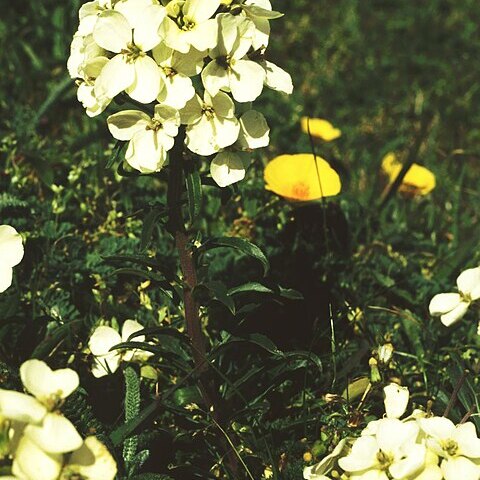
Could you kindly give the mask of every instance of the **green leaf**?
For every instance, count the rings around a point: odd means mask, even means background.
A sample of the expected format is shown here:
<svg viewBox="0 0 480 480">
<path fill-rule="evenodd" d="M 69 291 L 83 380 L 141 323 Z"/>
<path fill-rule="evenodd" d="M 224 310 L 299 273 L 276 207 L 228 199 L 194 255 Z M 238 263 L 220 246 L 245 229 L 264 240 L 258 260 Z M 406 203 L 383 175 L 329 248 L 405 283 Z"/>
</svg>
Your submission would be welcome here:
<svg viewBox="0 0 480 480">
<path fill-rule="evenodd" d="M 121 154 L 127 142 L 119 140 L 118 140 L 113 148 L 112 153 L 107 163 L 106 162 L 106 167 L 107 169 L 111 168 L 117 164 L 119 160 Z"/>
<path fill-rule="evenodd" d="M 197 387 L 189 387 L 180 388 L 174 392 L 173 397 L 173 402 L 178 406 L 182 407 L 186 405 L 194 403 L 198 404 L 202 404 L 202 398 L 200 393 Z"/>
<path fill-rule="evenodd" d="M 147 249 L 151 241 L 153 234 L 154 229 L 157 225 L 159 219 L 163 217 L 165 213 L 165 209 L 154 208 L 145 217 L 143 223 L 141 236 L 140 241 L 140 249 L 143 253 Z"/>
<path fill-rule="evenodd" d="M 138 376 L 133 367 L 127 366 L 124 370 L 125 384 L 126 388 L 125 397 L 125 421 L 128 422 L 137 416 L 139 412 L 141 399 L 140 394 L 140 381 Z M 123 445 L 123 457 L 128 469 L 130 469 L 130 465 L 133 461 L 137 453 L 138 443 L 138 435 L 134 435 L 125 439 Z"/>
<path fill-rule="evenodd" d="M 215 248 L 224 247 L 229 247 L 237 250 L 260 261 L 264 269 L 264 275 L 268 274 L 269 267 L 269 263 L 266 257 L 259 247 L 253 244 L 245 239 L 237 237 L 218 237 L 207 240 L 198 250 L 200 252 Z"/>
<path fill-rule="evenodd" d="M 239 293 L 256 292 L 260 293 L 273 294 L 274 292 L 273 290 L 257 282 L 249 282 L 242 285 L 233 288 L 228 291 L 228 295 L 234 295 Z"/>
<path fill-rule="evenodd" d="M 200 176 L 198 170 L 194 169 L 186 173 L 186 181 L 188 204 L 188 208 L 190 220 L 190 223 L 194 223 L 200 213 L 201 209 L 202 201 L 202 188 Z"/>
<path fill-rule="evenodd" d="M 75 320 L 61 326 L 56 329 L 51 333 L 36 347 L 31 356 L 31 358 L 39 359 L 43 359 L 49 356 L 54 349 L 72 332 L 72 326 L 77 324 L 81 324 L 83 320 Z"/>
</svg>

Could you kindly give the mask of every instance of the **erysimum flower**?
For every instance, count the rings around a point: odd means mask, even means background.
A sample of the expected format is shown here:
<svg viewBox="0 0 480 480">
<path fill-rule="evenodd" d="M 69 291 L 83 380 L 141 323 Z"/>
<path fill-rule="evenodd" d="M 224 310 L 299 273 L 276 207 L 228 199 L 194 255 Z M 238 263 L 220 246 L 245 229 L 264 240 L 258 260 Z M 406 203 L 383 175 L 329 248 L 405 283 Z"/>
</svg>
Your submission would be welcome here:
<svg viewBox="0 0 480 480">
<path fill-rule="evenodd" d="M 93 37 L 98 45 L 107 51 L 115 54 L 105 65 L 95 82 L 95 95 L 101 99 L 105 97 L 111 99 L 124 90 L 134 99 L 142 103 L 149 103 L 155 100 L 160 90 L 161 84 L 161 78 L 159 68 L 155 61 L 146 54 L 162 41 L 158 33 L 158 29 L 165 16 L 165 8 L 159 5 L 151 5 L 140 9 L 134 0 L 128 0 L 115 6 L 117 10 L 106 10 L 99 15 L 93 31 Z"/>
<path fill-rule="evenodd" d="M 206 91 L 203 100 L 197 95 L 188 102 L 184 109 L 180 112 L 182 124 L 187 125 L 186 132 L 186 146 L 193 152 L 199 155 L 208 156 L 218 152 L 222 149 L 232 145 L 238 139 L 240 128 L 239 122 L 235 116 L 235 107 L 233 102 L 229 96 L 223 92 L 219 92 L 213 97 Z"/>
<path fill-rule="evenodd" d="M 442 322 L 445 326 L 449 326 L 460 320 L 466 313 L 471 303 L 476 300 L 480 299 L 480 267 L 464 270 L 457 278 L 457 282 L 458 293 L 443 293 L 435 295 L 432 299 L 429 305 L 429 311 L 432 316 L 439 316 Z"/>
<path fill-rule="evenodd" d="M 247 102 L 255 100 L 262 92 L 266 74 L 264 69 L 257 63 L 248 59 L 246 55 L 251 46 L 255 29 L 254 23 L 245 17 L 222 14 L 217 15 L 219 40 L 216 46 L 208 51 L 212 60 L 202 72 L 202 81 L 207 91 L 214 97 L 221 90 L 231 91 L 233 98 L 239 102 Z"/>
<path fill-rule="evenodd" d="M 437 455 L 442 458 L 441 469 L 446 480 L 478 480 L 480 477 L 480 467 L 478 463 L 480 458 L 480 440 L 477 436 L 474 424 L 469 422 L 455 426 L 449 419 L 442 417 L 429 418 L 419 419 L 418 421 L 422 429 L 427 435 L 427 446 Z"/>
<path fill-rule="evenodd" d="M 335 170 L 331 168 L 327 161 L 319 157 L 312 154 L 296 154 L 292 155 L 282 155 L 275 158 L 268 163 L 264 171 L 264 176 L 266 184 L 266 188 L 281 196 L 291 200 L 302 201 L 315 200 L 324 197 L 337 195 L 341 189 L 341 182 L 339 176 Z"/>
<path fill-rule="evenodd" d="M 167 152 L 174 146 L 174 138 L 177 134 L 180 123 L 179 112 L 170 106 L 156 104 L 153 119 L 145 113 L 137 110 L 125 110 L 108 117 L 107 121 L 109 130 L 115 139 L 129 141 L 125 158 L 132 167 L 144 173 L 151 173 L 161 169 L 167 158 Z"/>
<path fill-rule="evenodd" d="M 301 117 L 301 127 L 303 132 L 310 135 L 315 138 L 318 138 L 327 142 L 334 140 L 340 137 L 342 133 L 340 129 L 336 128 L 328 121 L 324 119 L 317 118 Z"/>
<path fill-rule="evenodd" d="M 345 471 L 350 473 L 352 477 L 358 480 L 387 480 L 391 478 L 401 480 L 408 478 L 421 470 L 425 464 L 426 447 L 416 442 L 420 427 L 414 422 L 403 422 L 397 419 L 386 418 L 378 421 L 375 435 L 363 435 L 354 441 L 351 452 L 346 456 L 338 460 L 339 466 Z"/>
<path fill-rule="evenodd" d="M 217 27 L 216 20 L 211 18 L 214 14 L 220 5 L 220 0 L 173 0 L 167 6 L 168 15 L 160 28 L 160 33 L 169 47 L 182 53 L 186 53 L 190 50 L 191 46 L 200 51 L 204 51 L 214 46 L 217 41 Z"/>
<path fill-rule="evenodd" d="M 436 185 L 436 177 L 431 171 L 424 167 L 414 163 L 410 168 L 403 179 L 399 189 L 399 191 L 407 195 L 413 196 L 418 195 L 426 195 L 434 189 Z M 389 153 L 382 159 L 382 170 L 387 176 L 391 184 L 398 175 L 402 168 L 402 164 L 398 160 L 394 153 Z"/>
<path fill-rule="evenodd" d="M 136 349 L 124 350 L 126 351 L 116 350 L 110 351 L 112 347 L 123 342 L 126 342 L 132 334 L 143 329 L 141 324 L 133 320 L 126 320 L 123 325 L 121 335 L 114 328 L 106 326 L 100 326 L 96 328 L 89 341 L 89 348 L 94 357 L 94 363 L 92 367 L 92 374 L 97 378 L 113 373 L 117 370 L 122 360 L 127 361 L 131 361 L 137 359 L 141 360 L 151 355 L 151 353 Z M 145 336 L 136 336 L 134 341 L 141 342 L 145 342 Z"/>
<path fill-rule="evenodd" d="M 20 263 L 24 254 L 24 250 L 20 234 L 12 227 L 8 225 L 0 225 L 0 293 L 4 292 L 11 285 L 13 277 L 13 267 Z"/>
</svg>

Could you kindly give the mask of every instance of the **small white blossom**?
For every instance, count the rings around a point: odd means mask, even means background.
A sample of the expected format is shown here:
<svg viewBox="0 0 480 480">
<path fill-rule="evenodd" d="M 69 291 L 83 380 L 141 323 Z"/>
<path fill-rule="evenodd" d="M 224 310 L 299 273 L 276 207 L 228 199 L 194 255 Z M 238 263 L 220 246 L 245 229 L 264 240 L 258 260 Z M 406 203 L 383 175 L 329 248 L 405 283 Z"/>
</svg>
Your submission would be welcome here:
<svg viewBox="0 0 480 480">
<path fill-rule="evenodd" d="M 153 118 L 143 112 L 136 110 L 126 110 L 110 116 L 107 120 L 109 129 L 114 138 L 129 142 L 126 154 L 126 161 L 134 168 L 145 173 L 155 172 L 161 169 L 167 158 L 167 152 L 174 146 L 174 138 L 177 134 L 180 118 L 178 111 L 171 107 L 164 105 L 156 105 Z"/>
<path fill-rule="evenodd" d="M 409 398 L 409 391 L 407 387 L 402 387 L 394 383 L 390 383 L 389 385 L 385 386 L 383 390 L 385 395 L 384 404 L 387 418 L 395 418 L 397 419 L 403 416 L 406 410 L 408 404 Z"/>
<path fill-rule="evenodd" d="M 257 63 L 249 59 L 246 55 L 251 46 L 255 29 L 254 23 L 248 18 L 226 14 L 217 15 L 219 39 L 217 45 L 208 52 L 212 60 L 202 72 L 202 81 L 207 91 L 214 97 L 221 90 L 229 91 L 237 102 L 249 102 L 254 100 L 261 94 L 266 75 L 264 69 Z"/>
<path fill-rule="evenodd" d="M 245 177 L 245 167 L 241 157 L 236 153 L 228 151 L 225 151 L 218 153 L 212 161 L 210 167 L 210 172 L 215 182 L 222 188 L 240 181 Z"/>
<path fill-rule="evenodd" d="M 166 6 L 168 15 L 160 27 L 159 33 L 163 37 L 166 44 L 171 48 L 183 53 L 188 53 L 192 46 L 199 51 L 205 51 L 215 45 L 217 40 L 217 27 L 216 20 L 211 18 L 218 8 L 220 4 L 220 0 L 186 0 L 185 2 L 177 0 L 173 0 Z"/>
<path fill-rule="evenodd" d="M 208 156 L 218 152 L 222 149 L 232 145 L 237 140 L 240 129 L 240 125 L 234 114 L 235 110 L 234 103 L 227 94 L 220 92 L 216 95 L 212 97 L 208 92 L 205 92 L 204 101 L 197 95 L 191 100 L 187 104 L 180 112 L 182 123 L 187 125 L 186 132 L 186 146 L 193 152 L 199 155 Z"/>
<path fill-rule="evenodd" d="M 132 320 L 126 320 L 123 325 L 121 336 L 113 327 L 104 326 L 100 326 L 96 328 L 89 341 L 89 348 L 94 357 L 94 363 L 92 367 L 92 374 L 97 378 L 113 373 L 118 369 L 122 360 L 128 361 L 132 361 L 136 359 L 143 359 L 151 355 L 151 353 L 135 349 L 125 350 L 127 351 L 115 350 L 110 351 L 111 348 L 120 343 L 126 342 L 132 334 L 143 329 L 141 324 Z M 137 336 L 134 341 L 141 342 L 146 341 L 144 336 Z"/>
<path fill-rule="evenodd" d="M 480 267 L 464 270 L 457 278 L 457 283 L 458 293 L 443 293 L 435 295 L 432 299 L 429 306 L 429 311 L 432 316 L 440 316 L 441 322 L 446 326 L 450 326 L 460 320 L 466 313 L 471 303 L 476 300 L 480 299 Z"/>
<path fill-rule="evenodd" d="M 142 103 L 149 103 L 155 100 L 160 90 L 160 71 L 158 65 L 147 53 L 160 43 L 161 39 L 158 34 L 158 28 L 165 16 L 165 8 L 159 5 L 150 5 L 139 11 L 125 8 L 121 12 L 116 10 L 106 10 L 99 15 L 93 31 L 93 36 L 97 44 L 106 50 L 115 54 L 103 68 L 95 83 L 95 94 L 100 100 L 104 97 L 113 98 L 124 90 L 134 99 Z M 135 7 L 133 0 L 127 0 Z M 126 6 L 130 5 L 125 1 Z"/>
<path fill-rule="evenodd" d="M 270 140 L 269 136 L 270 130 L 264 116 L 260 113 L 254 110 L 249 110 L 242 114 L 239 120 L 240 124 L 240 130 L 238 139 L 236 144 L 239 148 L 247 150 L 261 148 L 268 146 Z"/>
<path fill-rule="evenodd" d="M 21 236 L 14 228 L 8 225 L 0 225 L 0 293 L 1 293 L 11 286 L 13 275 L 13 267 L 20 263 L 24 255 L 24 250 Z"/>
</svg>

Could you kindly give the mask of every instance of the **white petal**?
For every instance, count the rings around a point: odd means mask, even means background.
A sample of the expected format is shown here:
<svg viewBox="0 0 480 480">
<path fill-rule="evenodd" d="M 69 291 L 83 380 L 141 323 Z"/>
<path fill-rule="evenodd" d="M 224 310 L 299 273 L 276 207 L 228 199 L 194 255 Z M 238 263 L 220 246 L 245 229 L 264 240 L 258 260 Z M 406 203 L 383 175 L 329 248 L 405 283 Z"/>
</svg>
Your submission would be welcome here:
<svg viewBox="0 0 480 480">
<path fill-rule="evenodd" d="M 119 333 L 114 329 L 110 327 L 106 326 L 100 326 L 96 328 L 89 341 L 89 348 L 91 352 L 94 356 L 104 355 L 108 353 L 112 347 L 122 342 L 122 339 Z"/>
<path fill-rule="evenodd" d="M 204 87 L 208 91 L 211 96 L 215 96 L 222 89 L 229 87 L 229 77 L 226 69 L 213 60 L 206 66 L 202 72 L 201 76 Z"/>
<path fill-rule="evenodd" d="M 443 460 L 441 466 L 442 471 L 446 480 L 478 480 L 480 476 L 480 471 L 479 466 L 475 464 L 467 458 L 463 457 L 457 457 L 453 458 L 449 458 L 448 460 Z"/>
<path fill-rule="evenodd" d="M 132 40 L 132 28 L 126 18 L 119 12 L 111 10 L 106 10 L 99 15 L 93 31 L 93 36 L 97 44 L 106 50 L 116 53 L 120 53 Z"/>
<path fill-rule="evenodd" d="M 425 465 L 426 449 L 424 445 L 414 444 L 409 448 L 407 456 L 392 464 L 389 468 L 389 472 L 394 479 L 401 480 L 409 478 L 421 469 Z"/>
<path fill-rule="evenodd" d="M 132 320 L 126 320 L 122 327 L 122 342 L 126 342 L 131 335 L 139 331 L 144 329 L 143 325 L 136 321 Z M 140 336 L 136 336 L 132 341 L 141 342 L 145 342 L 145 336 L 144 335 Z"/>
<path fill-rule="evenodd" d="M 150 57 L 145 56 L 137 58 L 133 64 L 134 66 L 135 75 L 133 83 L 126 90 L 130 97 L 142 103 L 149 103 L 154 101 L 159 94 L 161 82 L 161 77 L 159 68 L 155 61 Z"/>
<path fill-rule="evenodd" d="M 438 316 L 442 315 L 451 311 L 458 306 L 461 301 L 461 296 L 457 293 L 442 293 L 434 296 L 430 302 L 429 307 L 430 314 L 433 316 Z"/>
<path fill-rule="evenodd" d="M 240 129 L 240 125 L 238 121 L 235 117 L 231 118 L 214 117 L 213 122 L 215 126 L 215 130 L 217 133 L 217 142 L 221 149 L 229 146 L 236 142 L 238 138 L 239 133 Z"/>
<path fill-rule="evenodd" d="M 461 302 L 456 308 L 440 317 L 441 321 L 444 325 L 448 327 L 459 321 L 465 315 L 468 310 L 470 303 L 466 302 Z"/>
<path fill-rule="evenodd" d="M 239 156 L 232 152 L 225 151 L 218 154 L 215 157 L 212 161 L 210 167 L 210 172 L 214 180 L 220 187 L 224 187 L 240 181 L 245 177 L 245 169 L 242 160 Z"/>
<path fill-rule="evenodd" d="M 260 113 L 254 110 L 249 110 L 242 115 L 240 119 L 240 124 L 241 128 L 238 140 L 238 144 L 241 148 L 248 149 L 254 149 L 268 146 L 270 140 L 269 135 L 270 130 L 264 116 Z"/>
<path fill-rule="evenodd" d="M 265 70 L 258 64 L 249 60 L 237 60 L 229 73 L 229 85 L 234 99 L 240 102 L 248 102 L 253 101 L 262 93 L 265 77 Z"/>
<path fill-rule="evenodd" d="M 234 118 L 235 106 L 232 100 L 226 93 L 220 92 L 212 98 L 211 98 L 206 91 L 205 96 L 205 102 L 212 106 L 217 116 L 221 117 L 230 118 Z"/>
<path fill-rule="evenodd" d="M 203 102 L 197 94 L 192 99 L 188 101 L 184 108 L 180 111 L 181 123 L 185 125 L 193 124 L 199 121 L 202 117 L 202 106 Z"/>
<path fill-rule="evenodd" d="M 203 22 L 212 17 L 220 5 L 220 0 L 186 0 L 183 10 L 184 16 L 187 20 L 194 21 L 195 23 L 199 23 Z"/>
<path fill-rule="evenodd" d="M 115 372 L 118 368 L 120 364 L 122 359 L 121 354 L 117 351 L 113 351 L 109 353 L 104 355 L 94 356 L 92 367 L 92 373 L 95 378 L 99 378 Z"/>
<path fill-rule="evenodd" d="M 480 440 L 477 436 L 475 425 L 471 422 L 466 423 L 457 425 L 456 428 L 455 434 L 453 439 L 456 441 L 459 447 L 459 455 L 471 458 L 480 458 Z"/>
<path fill-rule="evenodd" d="M 95 82 L 95 86 L 94 90 L 96 97 L 101 100 L 106 97 L 106 98 L 111 99 L 132 85 L 135 79 L 135 69 L 133 64 L 126 62 L 123 55 L 116 55 L 105 65 Z"/>
<path fill-rule="evenodd" d="M 16 451 L 12 471 L 17 477 L 23 480 L 57 480 L 60 474 L 63 462 L 63 455 L 59 454 L 48 454 L 26 436 L 24 436 L 20 441 Z"/>
<path fill-rule="evenodd" d="M 67 418 L 60 414 L 54 413 L 48 413 L 44 419 L 42 425 L 28 425 L 25 429 L 24 434 L 35 443 L 43 450 L 48 453 L 55 454 L 73 451 L 81 447 L 83 440 L 71 422 Z"/>
<path fill-rule="evenodd" d="M 141 26 L 144 19 L 144 11 L 149 7 L 155 3 L 159 3 L 154 0 L 112 0 L 114 4 L 115 11 L 120 12 L 127 20 L 131 28 L 133 29 Z"/>
<path fill-rule="evenodd" d="M 81 102 L 83 106 L 86 110 L 87 115 L 90 117 L 94 117 L 102 113 L 107 107 L 111 101 L 110 99 L 104 97 L 103 101 L 99 101 L 95 95 L 94 90 L 94 86 L 89 85 L 85 83 L 79 85 L 77 92 L 77 99 Z"/>
<path fill-rule="evenodd" d="M 194 97 L 195 91 L 191 79 L 181 74 L 175 74 L 165 78 L 165 88 L 160 93 L 157 99 L 160 103 L 171 106 L 178 110 L 184 108 L 188 101 Z"/>
<path fill-rule="evenodd" d="M 387 452 L 395 452 L 401 449 L 405 444 L 414 443 L 418 435 L 419 428 L 416 422 L 403 422 L 397 419 L 385 418 L 379 425 L 376 437 L 380 449 Z"/>
<path fill-rule="evenodd" d="M 452 438 L 455 433 L 455 426 L 452 421 L 444 417 L 433 417 L 429 418 L 425 418 L 417 419 L 421 429 L 428 435 L 438 440 L 446 440 Z"/>
<path fill-rule="evenodd" d="M 33 424 L 38 423 L 44 418 L 47 412 L 46 407 L 33 397 L 19 392 L 1 389 L 0 390 L 0 415 L 4 418 L 20 422 Z"/>
<path fill-rule="evenodd" d="M 0 266 L 0 293 L 2 293 L 10 287 L 12 283 L 13 277 L 13 269 L 12 267 L 4 266 Z"/>
<path fill-rule="evenodd" d="M 164 7 L 159 5 L 151 5 L 141 11 L 141 23 L 135 27 L 133 35 L 134 42 L 144 53 L 149 51 L 160 43 L 161 39 L 160 35 L 158 33 L 159 28 L 165 17 L 166 11 Z"/>
<path fill-rule="evenodd" d="M 392 383 L 384 387 L 383 391 L 385 396 L 384 402 L 386 414 L 388 418 L 400 418 L 405 412 L 408 404 L 409 398 L 409 391 L 407 387 L 402 387 L 394 383 Z"/>
<path fill-rule="evenodd" d="M 187 32 L 180 30 L 176 23 L 167 16 L 162 23 L 159 29 L 159 35 L 163 38 L 166 45 L 171 48 L 179 52 L 184 53 L 188 53 L 190 48 L 190 43 L 188 42 L 189 34 L 191 32 Z"/>
<path fill-rule="evenodd" d="M 131 140 L 134 134 L 142 130 L 146 130 L 146 128 L 149 124 L 151 120 L 149 116 L 145 113 L 137 110 L 125 110 L 108 117 L 107 122 L 108 127 L 113 137 L 119 140 L 125 140 L 123 141 Z"/>
<path fill-rule="evenodd" d="M 188 36 L 188 41 L 196 50 L 201 51 L 205 51 L 209 49 L 214 47 L 217 41 L 218 31 L 218 26 L 216 20 L 212 19 L 199 24 L 192 30 Z"/>
<path fill-rule="evenodd" d="M 292 80 L 290 74 L 271 62 L 267 61 L 264 64 L 266 73 L 266 77 L 265 82 L 268 87 L 276 91 L 279 91 L 287 94 L 291 94 L 293 90 L 293 85 Z"/>
<path fill-rule="evenodd" d="M 71 455 L 68 464 L 68 469 L 80 476 L 89 480 L 114 480 L 117 470 L 116 462 L 111 455 L 108 450 L 96 437 L 91 436 L 86 438 L 82 446 Z"/>
<path fill-rule="evenodd" d="M 31 359 L 23 363 L 20 368 L 20 374 L 22 382 L 27 391 L 33 395 L 40 401 L 48 406 L 49 402 L 67 398 L 79 386 L 79 375 L 73 370 L 68 368 L 53 370 L 43 361 L 35 359 Z"/>
<path fill-rule="evenodd" d="M 457 279 L 457 286 L 460 292 L 464 294 L 470 295 L 472 300 L 480 299 L 480 266 L 475 268 L 467 269 L 460 274 Z"/>
<path fill-rule="evenodd" d="M 364 437 L 358 437 L 353 444 L 350 454 L 338 460 L 338 463 L 341 468 L 347 472 L 359 472 L 367 469 L 373 466 L 377 463 L 376 457 L 378 450 L 378 446 L 376 440 L 372 437 L 366 436 Z"/>
<path fill-rule="evenodd" d="M 134 135 L 128 146 L 125 158 L 129 165 L 143 173 L 151 173 L 160 170 L 166 160 L 166 154 L 164 146 L 159 142 L 155 132 L 152 130 L 144 130 Z"/>
<path fill-rule="evenodd" d="M 24 255 L 24 250 L 21 236 L 14 228 L 8 225 L 0 225 L 0 264 L 3 266 L 13 267 L 20 263 Z"/>
</svg>

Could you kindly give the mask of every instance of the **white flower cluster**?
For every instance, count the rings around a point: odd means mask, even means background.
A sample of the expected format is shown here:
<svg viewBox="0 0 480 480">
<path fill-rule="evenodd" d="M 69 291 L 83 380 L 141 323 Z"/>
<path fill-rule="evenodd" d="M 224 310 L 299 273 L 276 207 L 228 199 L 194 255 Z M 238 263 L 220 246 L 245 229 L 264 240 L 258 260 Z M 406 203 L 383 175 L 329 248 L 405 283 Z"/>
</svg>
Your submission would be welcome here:
<svg viewBox="0 0 480 480">
<path fill-rule="evenodd" d="M 127 342 L 130 336 L 144 328 L 141 324 L 133 320 L 126 320 L 122 327 L 121 335 L 113 328 L 109 326 L 98 326 L 90 337 L 89 344 L 89 348 L 94 358 L 94 362 L 92 368 L 92 374 L 97 378 L 99 378 L 115 372 L 119 367 L 122 361 L 130 362 L 135 361 L 145 362 L 153 353 L 139 349 L 111 350 L 114 346 L 123 342 Z M 145 336 L 139 335 L 132 340 L 138 342 L 145 342 Z"/>
<path fill-rule="evenodd" d="M 25 480 L 69 480 L 73 479 L 94 480 L 113 480 L 117 471 L 116 463 L 106 448 L 96 437 L 90 436 L 83 440 L 72 423 L 60 413 L 59 409 L 63 402 L 79 386 L 79 379 L 76 372 L 68 368 L 53 371 L 47 364 L 39 360 L 28 360 L 20 367 L 20 375 L 24 387 L 31 395 L 9 390 L 0 389 L 0 454 L 3 465 L 12 462 L 10 474 L 1 478 Z"/>
<path fill-rule="evenodd" d="M 149 173 L 161 170 L 182 124 L 186 131 L 185 144 L 190 151 L 201 156 L 216 155 L 211 162 L 211 176 L 222 187 L 242 180 L 249 162 L 242 152 L 267 146 L 269 142 L 269 128 L 262 114 L 252 109 L 250 103 L 261 94 L 264 86 L 290 94 L 293 88 L 290 75 L 264 57 L 270 34 L 269 20 L 281 17 L 278 12 L 273 11 L 269 0 L 164 0 L 160 3 L 156 0 L 94 0 L 83 5 L 79 12 L 80 24 L 72 43 L 68 66 L 70 76 L 78 81 L 78 98 L 89 116 L 99 115 L 119 93 L 125 92 L 136 105 L 148 104 L 147 114 L 144 109 L 123 110 L 108 117 L 108 127 L 114 138 L 129 142 L 125 160 L 140 172 Z"/>
<path fill-rule="evenodd" d="M 0 294 L 11 286 L 13 275 L 13 267 L 20 263 L 24 255 L 24 250 L 21 236 L 14 228 L 8 225 L 0 225 Z"/>
<path fill-rule="evenodd" d="M 480 267 L 464 270 L 458 277 L 456 283 L 457 283 L 458 293 L 443 293 L 435 295 L 432 299 L 429 305 L 429 311 L 432 316 L 439 316 L 443 324 L 448 327 L 459 321 L 466 313 L 472 302 L 480 299 Z M 480 322 L 477 330 L 480 335 Z"/>
<path fill-rule="evenodd" d="M 447 418 L 434 416 L 428 417 L 424 411 L 415 410 L 411 416 L 400 420 L 406 409 L 409 398 L 408 389 L 394 384 L 384 387 L 386 416 L 379 420 L 371 421 L 362 432 L 360 437 L 343 439 L 332 452 L 318 464 L 304 469 L 304 480 L 329 480 L 335 478 L 358 480 L 478 480 L 480 476 L 480 443 L 474 424 L 470 422 L 456 425 Z"/>
</svg>

